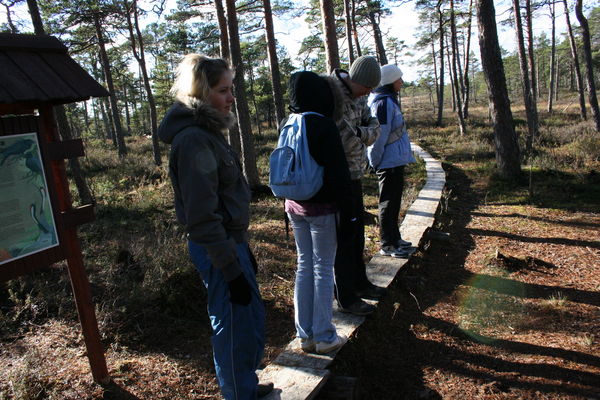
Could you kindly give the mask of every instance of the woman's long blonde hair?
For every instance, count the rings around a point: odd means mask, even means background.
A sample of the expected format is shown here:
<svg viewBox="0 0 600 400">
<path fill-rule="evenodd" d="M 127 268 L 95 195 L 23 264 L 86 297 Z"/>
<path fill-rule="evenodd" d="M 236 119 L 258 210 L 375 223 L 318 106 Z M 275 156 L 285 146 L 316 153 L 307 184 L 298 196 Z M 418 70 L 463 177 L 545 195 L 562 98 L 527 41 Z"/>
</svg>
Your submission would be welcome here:
<svg viewBox="0 0 600 400">
<path fill-rule="evenodd" d="M 197 101 L 204 103 L 207 101 L 211 88 L 217 84 L 225 71 L 231 71 L 227 61 L 219 58 L 212 58 L 199 54 L 188 54 L 183 59 L 178 66 L 175 81 L 170 91 L 174 98 L 179 101 L 188 106 Z"/>
</svg>

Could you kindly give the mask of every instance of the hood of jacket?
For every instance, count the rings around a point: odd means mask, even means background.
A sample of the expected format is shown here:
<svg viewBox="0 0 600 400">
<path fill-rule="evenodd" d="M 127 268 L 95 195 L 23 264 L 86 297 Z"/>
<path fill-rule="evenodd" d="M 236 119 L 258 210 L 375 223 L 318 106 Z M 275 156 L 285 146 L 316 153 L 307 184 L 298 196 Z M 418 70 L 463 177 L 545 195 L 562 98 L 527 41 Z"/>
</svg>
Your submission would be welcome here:
<svg viewBox="0 0 600 400">
<path fill-rule="evenodd" d="M 222 132 L 230 127 L 233 122 L 233 118 L 232 114 L 225 117 L 218 112 L 218 111 L 208 104 L 200 101 L 193 101 L 190 107 L 180 102 L 176 102 L 167 112 L 158 129 L 158 137 L 165 143 L 170 144 L 178 133 L 189 126 L 198 126 L 210 132 L 217 133 Z"/>
<path fill-rule="evenodd" d="M 343 118 L 345 102 L 353 101 L 350 95 L 350 89 L 343 80 L 341 73 L 347 73 L 346 71 L 340 70 L 336 70 L 330 75 L 320 75 L 327 83 L 333 95 L 333 104 L 334 108 L 332 117 L 339 127 L 339 122 Z"/>
<path fill-rule="evenodd" d="M 391 88 L 390 85 L 385 85 L 375 89 L 369 96 L 369 100 L 368 103 L 370 104 L 380 98 L 388 97 L 399 107 L 398 93 Z"/>
<path fill-rule="evenodd" d="M 322 77 L 313 72 L 307 71 L 301 71 L 295 73 L 291 76 L 289 84 L 290 110 L 295 113 L 300 113 L 310 111 L 319 113 L 327 117 L 332 118 L 334 109 L 333 99 L 333 95 L 329 85 Z"/>
</svg>

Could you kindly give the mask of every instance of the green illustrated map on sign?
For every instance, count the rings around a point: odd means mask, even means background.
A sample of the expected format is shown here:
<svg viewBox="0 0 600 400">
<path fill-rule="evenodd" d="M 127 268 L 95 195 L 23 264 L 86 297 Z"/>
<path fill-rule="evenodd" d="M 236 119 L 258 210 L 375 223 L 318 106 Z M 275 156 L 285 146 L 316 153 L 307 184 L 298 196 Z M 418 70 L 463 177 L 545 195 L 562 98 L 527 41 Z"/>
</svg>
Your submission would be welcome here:
<svg viewBox="0 0 600 400">
<path fill-rule="evenodd" d="M 58 239 L 38 142 L 36 132 L 18 135 L 0 136 L 0 265 L 58 245 Z"/>
</svg>

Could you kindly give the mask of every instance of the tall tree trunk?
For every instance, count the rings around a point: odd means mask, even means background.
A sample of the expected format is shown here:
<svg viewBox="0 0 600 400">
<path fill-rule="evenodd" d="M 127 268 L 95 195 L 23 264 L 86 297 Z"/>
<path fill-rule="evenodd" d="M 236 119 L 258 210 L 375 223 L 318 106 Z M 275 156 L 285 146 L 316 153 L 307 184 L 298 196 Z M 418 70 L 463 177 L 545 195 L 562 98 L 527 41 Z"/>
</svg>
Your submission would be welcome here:
<svg viewBox="0 0 600 400">
<path fill-rule="evenodd" d="M 444 76 L 445 75 L 444 68 L 444 47 L 444 23 L 443 12 L 441 8 L 442 4 L 442 0 L 438 0 L 436 8 L 438 16 L 438 28 L 440 44 L 440 52 L 439 57 L 440 61 L 439 84 L 439 89 L 437 94 L 438 108 L 437 121 L 436 126 L 442 126 L 443 115 L 444 101 L 444 93 L 445 89 Z"/>
<path fill-rule="evenodd" d="M 92 108 L 94 124 L 94 131 L 95 135 L 93 135 L 97 138 L 101 137 L 99 125 L 99 121 L 98 112 L 97 107 L 98 109 L 97 103 L 93 98 L 92 101 Z"/>
<path fill-rule="evenodd" d="M 466 127 L 463 115 L 462 114 L 462 88 L 460 87 L 459 80 L 460 72 L 458 69 L 458 60 L 459 58 L 457 40 L 457 36 L 454 7 L 454 1 L 450 0 L 450 5 L 451 9 L 450 14 L 451 39 L 452 55 L 452 66 L 454 78 L 453 81 L 453 85 L 455 93 L 456 103 L 456 111 L 460 133 L 462 137 L 466 132 Z"/>
<path fill-rule="evenodd" d="M 528 134 L 526 142 L 527 152 L 530 153 L 532 149 L 533 142 L 533 138 L 537 136 L 537 120 L 534 105 L 534 97 L 532 91 L 528 67 L 526 50 L 525 49 L 524 38 L 519 0 L 513 0 L 513 7 L 516 30 L 516 32 L 521 73 L 523 82 L 523 97 L 527 116 L 528 128 Z"/>
<path fill-rule="evenodd" d="M 348 45 L 349 62 L 351 66 L 355 59 L 353 42 L 352 35 L 352 22 L 351 18 L 350 3 L 349 5 L 350 0 L 344 0 L 344 7 L 345 23 L 346 37 Z"/>
<path fill-rule="evenodd" d="M 220 56 L 224 59 L 230 61 L 229 35 L 227 25 L 227 19 L 225 15 L 225 11 L 223 5 L 222 0 L 214 0 L 217 18 L 220 31 Z M 229 130 L 228 135 L 229 143 L 237 154 L 241 154 L 241 141 L 238 124 L 236 122 Z"/>
<path fill-rule="evenodd" d="M 351 4 L 351 17 L 353 34 L 355 42 L 357 57 L 363 56 L 362 55 L 362 53 L 359 38 L 357 27 L 356 18 L 356 1 L 359 1 L 357 0 L 350 0 Z"/>
<path fill-rule="evenodd" d="M 328 73 L 340 67 L 339 50 L 337 40 L 335 16 L 333 2 L 330 0 L 320 0 L 321 11 L 323 31 L 325 38 L 325 44 Z"/>
<path fill-rule="evenodd" d="M 254 109 L 255 123 L 258 131 L 257 135 L 259 139 L 262 138 L 262 132 L 260 124 L 260 115 L 258 106 L 256 100 L 254 89 L 254 74 L 251 65 L 252 65 L 250 60 L 247 60 L 246 65 L 250 66 L 248 73 L 250 85 L 249 90 L 249 96 L 253 104 Z"/>
<path fill-rule="evenodd" d="M 144 47 L 143 36 L 139 24 L 139 10 L 137 4 L 137 0 L 132 0 L 130 5 L 128 0 L 124 0 L 128 27 L 133 55 L 136 59 L 139 65 L 141 72 L 149 109 L 150 117 L 151 134 L 153 147 L 154 162 L 158 167 L 162 164 L 158 134 L 158 127 L 156 106 L 147 70 Z M 131 18 L 131 14 L 133 14 L 133 24 Z"/>
<path fill-rule="evenodd" d="M 454 83 L 454 74 L 453 76 L 454 71 L 452 67 L 451 50 L 452 49 L 447 47 L 449 47 L 448 42 L 447 44 L 448 40 L 446 37 L 446 53 L 448 72 L 449 77 L 450 81 L 450 85 L 452 97 L 451 96 L 452 106 L 452 113 L 456 112 L 456 95 Z"/>
<path fill-rule="evenodd" d="M 531 90 L 533 98 L 533 103 L 537 124 L 537 110 L 538 88 L 538 81 L 536 71 L 537 71 L 536 66 L 534 50 L 533 20 L 532 15 L 531 0 L 525 0 L 526 6 L 526 14 L 528 46 L 527 45 L 528 55 L 528 65 L 531 82 Z"/>
<path fill-rule="evenodd" d="M 436 102 L 439 95 L 439 90 L 438 71 L 436 53 L 435 47 L 435 43 L 433 31 L 433 20 L 429 19 L 430 24 L 429 25 L 429 31 L 431 38 L 431 54 L 433 67 L 434 77 L 434 85 L 436 96 Z M 434 104 L 432 98 L 432 106 L 435 113 L 436 104 Z"/>
<path fill-rule="evenodd" d="M 600 112 L 597 97 L 593 72 L 592 54 L 591 47 L 590 34 L 588 22 L 582 11 L 582 0 L 577 0 L 575 9 L 577 18 L 579 21 L 582 33 L 583 49 L 584 57 L 586 68 L 586 77 L 589 103 L 595 125 L 596 131 L 600 133 Z"/>
<path fill-rule="evenodd" d="M 72 158 L 68 160 L 68 164 L 74 179 L 80 200 L 82 204 L 91 204 L 96 203 L 84 177 L 78 158 Z M 54 113 L 56 118 L 59 134 L 64 141 L 72 139 L 72 134 L 68 123 L 65 109 L 63 105 L 54 107 Z M 37 0 L 27 0 L 28 7 L 34 29 L 35 35 L 45 35 L 45 31 L 43 26 L 43 22 L 38 8 Z"/>
<path fill-rule="evenodd" d="M 126 79 L 124 75 L 123 75 L 121 84 L 122 84 L 123 108 L 125 112 L 126 125 L 127 135 L 131 136 L 131 121 L 129 107 L 129 102 L 127 88 L 127 84 L 125 80 Z"/>
<path fill-rule="evenodd" d="M 34 33 L 37 35 L 46 35 L 43 25 L 43 21 L 42 21 L 38 5 L 36 0 L 27 0 L 27 4 L 34 28 Z M 7 9 L 7 15 L 10 16 L 10 14 Z"/>
<path fill-rule="evenodd" d="M 472 29 L 473 0 L 470 0 L 469 5 L 468 21 L 467 32 L 467 42 L 464 57 L 465 57 L 464 66 L 463 83 L 464 81 L 463 107 L 463 118 L 467 119 L 469 116 L 470 87 L 469 73 L 470 61 L 470 52 Z"/>
<path fill-rule="evenodd" d="M 85 131 L 88 132 L 90 131 L 89 124 L 90 126 L 87 101 L 82 101 L 82 102 L 84 109 L 84 114 L 83 112 L 84 120 Z"/>
<path fill-rule="evenodd" d="M 109 60 L 106 51 L 100 22 L 98 13 L 94 13 L 93 16 L 95 29 L 97 37 L 101 62 L 104 73 L 107 86 L 110 93 L 109 99 L 115 135 L 119 156 L 124 157 L 127 153 L 127 149 L 125 143 L 115 94 L 115 90 Z"/>
<path fill-rule="evenodd" d="M 556 32 L 555 25 L 556 27 L 555 14 L 555 2 L 548 3 L 551 20 L 551 46 L 550 69 L 550 78 L 548 86 L 548 100 L 547 109 L 548 113 L 552 113 L 553 109 L 554 89 L 554 82 L 556 70 Z"/>
<path fill-rule="evenodd" d="M 563 0 L 566 21 L 571 51 L 572 61 L 574 65 L 575 73 L 576 77 L 577 89 L 579 97 L 580 113 L 582 120 L 587 120 L 587 112 L 586 108 L 583 82 L 576 44 L 570 20 L 569 11 L 567 3 L 567 0 Z M 558 89 L 557 92 L 558 95 Z"/>
<path fill-rule="evenodd" d="M 379 23 L 377 20 L 376 10 L 371 7 L 379 7 L 374 4 L 369 4 L 370 9 L 368 15 L 371 26 L 372 27 L 377 57 L 380 65 L 384 65 L 388 64 L 388 62 L 386 54 L 381 31 Z"/>
<path fill-rule="evenodd" d="M 277 128 L 285 115 L 283 96 L 283 92 L 277 53 L 276 48 L 276 41 L 274 31 L 272 11 L 270 0 L 263 0 L 265 15 L 265 25 L 267 46 L 271 76 L 272 89 L 277 123 Z"/>
<path fill-rule="evenodd" d="M 260 186 L 260 181 L 256 161 L 255 149 L 254 149 L 249 109 L 246 96 L 246 92 L 244 78 L 244 67 L 241 52 L 237 17 L 235 5 L 235 0 L 226 0 L 227 21 L 228 25 L 229 45 L 232 65 L 236 73 L 234 79 L 234 89 L 236 100 L 236 107 L 238 124 L 240 131 L 242 160 L 244 169 L 244 173 L 251 188 L 256 188 Z"/>
<path fill-rule="evenodd" d="M 520 160 L 518 142 L 510 106 L 502 58 L 498 41 L 493 0 L 477 0 L 477 14 L 479 30 L 479 40 L 482 62 L 482 66 L 487 85 L 490 105 L 490 111 L 494 126 L 494 133 L 496 153 L 496 161 L 500 175 L 506 178 L 514 178 L 520 174 Z"/>
<path fill-rule="evenodd" d="M 223 5 L 222 0 L 214 0 L 216 12 L 220 33 L 219 37 L 220 39 L 220 55 L 224 60 L 230 60 L 229 41 L 227 26 L 227 22 Z"/>
</svg>

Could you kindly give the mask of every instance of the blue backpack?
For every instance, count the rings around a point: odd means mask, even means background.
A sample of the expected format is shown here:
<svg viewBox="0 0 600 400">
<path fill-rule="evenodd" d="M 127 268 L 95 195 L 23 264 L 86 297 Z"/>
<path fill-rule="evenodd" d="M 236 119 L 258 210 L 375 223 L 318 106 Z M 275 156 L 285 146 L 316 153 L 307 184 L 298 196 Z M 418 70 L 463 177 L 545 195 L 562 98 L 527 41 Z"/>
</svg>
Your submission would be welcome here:
<svg viewBox="0 0 600 400">
<path fill-rule="evenodd" d="M 281 129 L 278 144 L 270 157 L 270 168 L 269 185 L 273 193 L 277 197 L 300 201 L 310 199 L 319 191 L 323 183 L 323 167 L 318 164 L 310 154 L 306 132 L 304 116 L 311 114 L 323 116 L 315 112 L 306 112 L 299 114 L 291 114 L 285 124 Z"/>
</svg>

